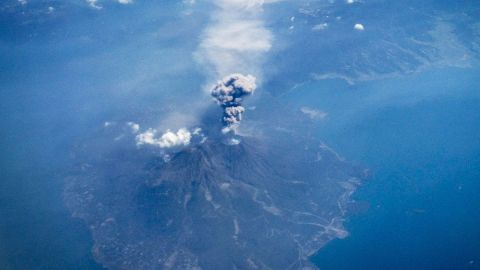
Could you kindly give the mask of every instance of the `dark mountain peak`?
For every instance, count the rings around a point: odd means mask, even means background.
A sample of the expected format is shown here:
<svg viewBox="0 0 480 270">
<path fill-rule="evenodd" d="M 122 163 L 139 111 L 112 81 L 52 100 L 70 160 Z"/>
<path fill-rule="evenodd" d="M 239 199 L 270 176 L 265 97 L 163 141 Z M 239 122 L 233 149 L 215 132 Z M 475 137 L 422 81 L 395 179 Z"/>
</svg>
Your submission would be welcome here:
<svg viewBox="0 0 480 270">
<path fill-rule="evenodd" d="M 267 150 L 259 144 L 255 139 L 243 138 L 241 142 L 237 144 L 229 144 L 220 141 L 208 140 L 201 144 L 187 148 L 175 154 L 167 161 L 160 162 L 154 169 L 156 176 L 152 186 L 163 181 L 190 182 L 193 181 L 212 181 L 216 182 L 229 181 L 232 179 L 251 179 L 263 177 L 268 167 L 267 162 Z"/>
</svg>

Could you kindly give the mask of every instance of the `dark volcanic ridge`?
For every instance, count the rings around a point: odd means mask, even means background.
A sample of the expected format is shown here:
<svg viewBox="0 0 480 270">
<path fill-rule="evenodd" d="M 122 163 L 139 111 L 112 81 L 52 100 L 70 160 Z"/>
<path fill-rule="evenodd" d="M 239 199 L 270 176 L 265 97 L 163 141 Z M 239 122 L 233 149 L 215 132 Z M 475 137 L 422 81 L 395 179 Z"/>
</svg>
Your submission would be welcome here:
<svg viewBox="0 0 480 270">
<path fill-rule="evenodd" d="M 104 143 L 99 138 L 90 145 L 86 143 L 79 148 L 77 169 L 66 181 L 65 199 L 74 216 L 83 219 L 90 228 L 95 242 L 93 250 L 96 260 L 109 269 L 317 269 L 308 258 L 333 238 L 344 238 L 347 234 L 342 225 L 351 196 L 365 175 L 363 170 L 347 163 L 322 143 L 281 133 L 261 140 L 243 136 L 239 144 L 233 145 L 210 139 L 172 154 L 168 162 L 153 151 L 141 151 L 135 146 L 119 142 L 103 152 L 97 148 Z M 82 157 L 82 153 L 96 153 L 100 153 L 94 158 Z"/>
</svg>

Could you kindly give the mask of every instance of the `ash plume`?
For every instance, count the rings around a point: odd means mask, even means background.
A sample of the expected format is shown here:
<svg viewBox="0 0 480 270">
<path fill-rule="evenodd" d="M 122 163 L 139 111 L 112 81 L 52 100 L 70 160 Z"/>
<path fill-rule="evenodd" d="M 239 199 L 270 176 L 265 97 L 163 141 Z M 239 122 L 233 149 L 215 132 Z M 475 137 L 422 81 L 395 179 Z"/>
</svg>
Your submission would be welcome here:
<svg viewBox="0 0 480 270">
<path fill-rule="evenodd" d="M 242 119 L 242 115 L 246 109 L 242 105 L 243 98 L 253 93 L 256 88 L 256 78 L 251 75 L 246 75 L 235 73 L 225 77 L 216 84 L 211 91 L 211 95 L 222 108 L 223 112 L 222 122 L 224 127 L 222 130 L 223 133 L 227 133 L 235 130 Z"/>
<path fill-rule="evenodd" d="M 206 67 L 207 74 L 213 78 L 219 78 L 235 72 L 250 73 L 262 77 L 262 65 L 265 60 L 266 53 L 270 51 L 273 45 L 274 38 L 272 33 L 265 25 L 263 12 L 263 8 L 266 4 L 276 2 L 279 0 L 213 0 L 212 2 L 216 8 L 212 11 L 211 20 L 201 35 L 201 41 L 195 55 L 196 60 L 203 66 Z"/>
</svg>

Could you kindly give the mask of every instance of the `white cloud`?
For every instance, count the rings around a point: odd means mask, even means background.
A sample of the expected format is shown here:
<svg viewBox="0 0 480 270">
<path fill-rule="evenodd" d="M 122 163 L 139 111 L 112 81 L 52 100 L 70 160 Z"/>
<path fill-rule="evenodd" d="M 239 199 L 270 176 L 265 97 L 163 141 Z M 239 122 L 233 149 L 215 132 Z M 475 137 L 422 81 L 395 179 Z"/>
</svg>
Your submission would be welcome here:
<svg viewBox="0 0 480 270">
<path fill-rule="evenodd" d="M 356 3 L 361 3 L 364 1 L 360 0 L 346 0 L 346 3 L 350 5 Z"/>
<path fill-rule="evenodd" d="M 116 123 L 114 122 L 107 121 L 105 122 L 104 123 L 104 127 L 108 127 L 113 125 Z"/>
<path fill-rule="evenodd" d="M 226 142 L 230 145 L 236 145 L 240 144 L 241 141 L 237 138 L 231 138 Z"/>
<path fill-rule="evenodd" d="M 301 110 L 300 111 L 305 114 L 309 117 L 314 120 L 320 120 L 326 118 L 328 114 L 325 112 L 307 107 L 303 107 L 299 109 Z"/>
<path fill-rule="evenodd" d="M 250 9 L 254 9 L 261 8 L 265 4 L 277 2 L 280 0 L 215 0 L 215 3 L 219 6 L 225 8 L 235 8 Z"/>
<path fill-rule="evenodd" d="M 315 25 L 312 27 L 312 31 L 319 31 L 324 30 L 328 27 L 328 23 L 322 23 Z"/>
<path fill-rule="evenodd" d="M 140 128 L 139 124 L 132 122 L 127 122 L 127 125 L 131 128 L 132 132 L 133 133 L 137 133 L 140 129 Z"/>
<path fill-rule="evenodd" d="M 97 9 L 101 9 L 103 7 L 99 5 L 98 4 L 98 0 L 85 0 L 90 7 Z"/>
<path fill-rule="evenodd" d="M 95 9 L 102 9 L 102 7 L 98 2 L 100 1 L 96 0 L 85 0 L 86 3 L 91 7 Z M 117 3 L 125 5 L 127 4 L 131 4 L 135 1 L 133 0 L 115 0 Z M 27 0 L 23 0 L 21 1 L 25 1 Z"/>
<path fill-rule="evenodd" d="M 358 23 L 354 25 L 354 29 L 359 31 L 363 31 L 365 29 L 363 25 L 363 24 Z"/>
<path fill-rule="evenodd" d="M 158 136 L 158 130 L 150 128 L 146 132 L 141 133 L 136 136 L 136 141 L 137 145 L 144 145 L 144 144 L 157 146 L 161 148 L 169 148 L 186 146 L 190 144 L 192 136 L 191 132 L 184 128 L 179 129 L 176 133 L 169 130 L 162 134 L 163 135 Z"/>
<path fill-rule="evenodd" d="M 197 127 L 191 131 L 186 128 L 180 128 L 175 132 L 168 129 L 162 134 L 158 132 L 158 130 L 151 128 L 148 129 L 144 132 L 136 135 L 135 139 L 138 146 L 145 145 L 150 145 L 158 147 L 164 149 L 168 149 L 173 148 L 173 150 L 182 148 L 187 146 L 191 144 L 197 145 L 198 144 L 203 144 L 207 139 L 207 138 L 202 131 L 202 129 Z M 134 124 L 129 126 L 132 128 L 132 132 L 136 133 L 138 132 L 136 124 L 132 122 L 128 122 Z"/>
</svg>

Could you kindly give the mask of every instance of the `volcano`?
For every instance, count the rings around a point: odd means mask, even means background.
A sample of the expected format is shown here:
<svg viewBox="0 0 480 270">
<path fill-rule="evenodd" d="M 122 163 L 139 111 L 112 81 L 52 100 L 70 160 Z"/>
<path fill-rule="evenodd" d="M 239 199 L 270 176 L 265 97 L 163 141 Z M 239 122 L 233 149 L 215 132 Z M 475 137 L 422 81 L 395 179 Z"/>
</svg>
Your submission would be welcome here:
<svg viewBox="0 0 480 270">
<path fill-rule="evenodd" d="M 334 152 L 320 142 L 283 134 L 268 138 L 241 137 L 241 142 L 236 145 L 219 140 L 209 139 L 171 154 L 169 159 L 162 158 L 154 149 L 143 151 L 122 142 L 87 162 L 79 163 L 76 173 L 68 177 L 65 199 L 73 214 L 86 222 L 91 230 L 95 244 L 93 250 L 96 260 L 109 269 L 317 269 L 307 258 L 332 239 L 345 237 L 347 233 L 342 226 L 351 195 L 364 177 L 363 170 L 346 162 Z M 83 152 L 92 152 L 87 149 L 103 144 L 98 142 L 94 146 L 82 145 Z"/>
</svg>

